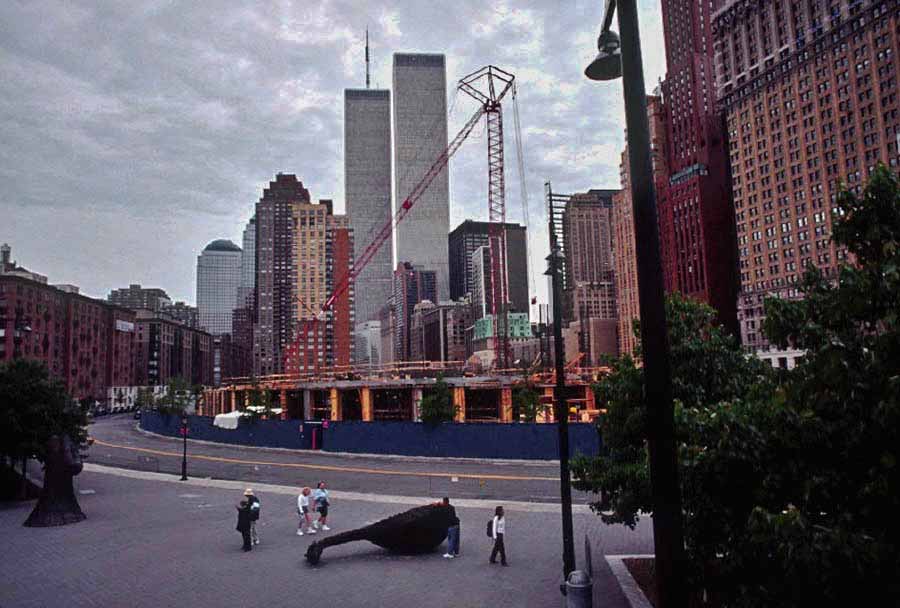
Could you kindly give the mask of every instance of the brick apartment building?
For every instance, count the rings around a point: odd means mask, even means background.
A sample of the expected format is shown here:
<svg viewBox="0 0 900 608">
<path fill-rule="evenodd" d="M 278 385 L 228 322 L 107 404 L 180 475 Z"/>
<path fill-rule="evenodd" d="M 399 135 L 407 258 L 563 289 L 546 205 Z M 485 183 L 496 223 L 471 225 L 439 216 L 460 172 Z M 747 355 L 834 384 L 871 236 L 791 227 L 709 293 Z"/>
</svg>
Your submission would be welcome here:
<svg viewBox="0 0 900 608">
<path fill-rule="evenodd" d="M 188 327 L 153 311 L 139 310 L 135 312 L 134 358 L 135 377 L 133 384 L 143 386 L 164 385 L 171 379 L 180 377 L 190 384 L 212 385 L 213 381 L 213 338 L 208 332 Z"/>
<path fill-rule="evenodd" d="M 20 276 L 0 274 L 0 362 L 20 358 L 36 359 L 45 363 L 53 376 L 63 382 L 68 392 L 76 399 L 105 400 L 108 387 L 134 384 L 135 374 L 133 355 L 133 340 L 135 328 L 135 312 L 106 302 L 81 295 L 73 288 L 62 289 Z"/>
<path fill-rule="evenodd" d="M 898 0 L 838 0 L 807 2 L 778 0 L 726 1 L 711 16 L 710 40 L 715 49 L 715 89 L 726 120 L 733 185 L 741 291 L 736 302 L 743 344 L 751 351 L 781 367 L 792 367 L 799 352 L 779 352 L 765 341 L 762 331 L 765 297 L 798 297 L 797 285 L 807 264 L 813 264 L 832 277 L 844 255 L 831 241 L 831 215 L 841 183 L 858 192 L 877 163 L 882 162 L 897 170 L 900 139 L 900 99 L 897 58 L 900 48 Z"/>
<path fill-rule="evenodd" d="M 627 145 L 622 157 L 620 172 L 622 189 L 613 196 L 612 217 L 612 235 L 617 311 L 617 347 L 620 355 L 633 353 L 638 343 L 633 331 L 633 322 L 640 319 L 636 248 L 628 152 Z M 667 161 L 666 128 L 666 113 L 660 95 L 651 95 L 647 99 L 653 177 L 658 202 L 665 193 L 669 175 Z"/>
<path fill-rule="evenodd" d="M 737 332 L 735 301 L 737 290 L 735 239 L 724 123 L 716 105 L 713 60 L 712 13 L 723 1 L 698 2 L 694 0 L 663 0 L 662 7 L 667 69 L 667 75 L 661 85 L 667 118 L 666 148 L 669 177 L 666 187 L 658 191 L 658 205 L 661 253 L 666 291 L 677 291 L 710 304 L 717 310 L 720 321 L 733 332 Z"/>
</svg>

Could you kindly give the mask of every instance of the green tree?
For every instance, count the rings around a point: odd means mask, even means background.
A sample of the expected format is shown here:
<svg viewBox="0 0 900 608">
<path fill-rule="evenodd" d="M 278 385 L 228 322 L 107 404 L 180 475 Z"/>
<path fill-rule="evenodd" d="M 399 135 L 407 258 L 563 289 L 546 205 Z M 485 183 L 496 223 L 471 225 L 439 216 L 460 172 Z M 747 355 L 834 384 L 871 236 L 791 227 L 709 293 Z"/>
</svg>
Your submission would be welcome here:
<svg viewBox="0 0 900 608">
<path fill-rule="evenodd" d="M 33 457 L 43 462 L 46 455 L 47 441 L 52 436 L 69 436 L 76 445 L 82 445 L 86 439 L 87 410 L 69 396 L 61 382 L 51 378 L 45 364 L 31 360 L 17 359 L 0 365 L 0 449 L 4 458 L 11 462 L 23 462 Z"/>
<path fill-rule="evenodd" d="M 513 406 L 519 414 L 519 419 L 524 422 L 535 422 L 541 413 L 547 411 L 548 405 L 540 403 L 540 395 L 532 386 L 527 385 L 513 388 Z"/>
<path fill-rule="evenodd" d="M 154 407 L 155 403 L 154 394 L 153 396 L 152 388 L 148 387 L 139 387 L 135 399 L 135 407 L 139 410 L 150 409 Z"/>
<path fill-rule="evenodd" d="M 451 392 L 449 387 L 442 375 L 439 375 L 434 386 L 426 392 L 422 399 L 421 404 L 420 416 L 423 423 L 430 426 L 436 426 L 444 422 L 449 422 L 453 421 L 457 408 L 453 405 Z"/>
<path fill-rule="evenodd" d="M 184 378 L 177 376 L 169 379 L 162 395 L 154 398 L 154 405 L 161 414 L 166 416 L 171 415 L 181 415 L 185 413 L 191 401 L 191 386 Z"/>
<path fill-rule="evenodd" d="M 245 409 L 249 408 L 251 420 L 255 422 L 264 416 L 268 418 L 272 415 L 273 398 L 270 391 L 261 387 L 258 378 L 251 376 L 250 381 L 251 388 L 247 392 L 247 399 Z"/>
<path fill-rule="evenodd" d="M 803 300 L 767 300 L 765 331 L 770 340 L 782 347 L 792 346 L 806 352 L 798 366 L 776 378 L 757 361 L 743 356 L 732 341 L 711 324 L 712 316 L 698 305 L 670 300 L 667 308 L 672 354 L 676 425 L 690 581 L 698 599 L 711 598 L 726 606 L 837 606 L 857 601 L 900 606 L 900 586 L 895 575 L 900 569 L 900 453 L 900 326 L 900 183 L 885 167 L 879 167 L 860 196 L 844 191 L 838 198 L 832 239 L 855 263 L 842 266 L 836 280 L 809 269 L 801 285 Z M 601 493 L 594 506 L 606 521 L 633 525 L 640 513 L 652 513 L 646 450 L 646 410 L 642 401 L 643 373 L 633 363 L 623 358 L 597 389 L 609 412 L 600 422 L 604 448 L 600 458 L 580 460 L 573 469 L 579 488 Z"/>
</svg>

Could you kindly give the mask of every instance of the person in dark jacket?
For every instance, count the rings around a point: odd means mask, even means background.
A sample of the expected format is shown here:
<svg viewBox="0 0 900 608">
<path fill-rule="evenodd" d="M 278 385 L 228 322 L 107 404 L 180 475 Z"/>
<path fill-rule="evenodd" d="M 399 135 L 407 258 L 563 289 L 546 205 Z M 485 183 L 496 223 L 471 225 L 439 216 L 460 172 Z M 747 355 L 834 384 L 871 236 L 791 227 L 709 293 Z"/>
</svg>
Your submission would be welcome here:
<svg viewBox="0 0 900 608">
<path fill-rule="evenodd" d="M 258 545 L 260 542 L 257 530 L 257 525 L 260 515 L 260 510 L 261 504 L 258 498 L 254 494 L 252 488 L 247 488 L 244 493 L 245 499 L 248 501 L 250 509 L 250 533 L 253 544 Z"/>
<path fill-rule="evenodd" d="M 242 534 L 243 542 L 243 551 L 247 552 L 252 550 L 250 531 L 251 527 L 251 514 L 250 503 L 246 500 L 242 500 L 236 507 L 238 514 L 238 519 L 236 529 Z"/>
<path fill-rule="evenodd" d="M 455 508 L 451 505 L 448 497 L 444 497 L 442 503 L 445 506 L 449 508 L 450 518 L 450 525 L 448 529 L 447 542 L 447 552 L 442 557 L 451 559 L 459 556 L 460 522 L 455 511 Z"/>
</svg>

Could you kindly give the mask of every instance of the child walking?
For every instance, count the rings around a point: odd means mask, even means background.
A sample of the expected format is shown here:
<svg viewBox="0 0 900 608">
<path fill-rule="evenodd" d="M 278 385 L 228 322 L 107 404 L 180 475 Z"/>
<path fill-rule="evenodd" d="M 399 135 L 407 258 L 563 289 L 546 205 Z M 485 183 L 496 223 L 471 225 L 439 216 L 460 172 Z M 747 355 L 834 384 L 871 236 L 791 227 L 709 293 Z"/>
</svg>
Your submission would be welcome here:
<svg viewBox="0 0 900 608">
<path fill-rule="evenodd" d="M 311 491 L 309 487 L 303 487 L 298 497 L 297 506 L 297 510 L 299 518 L 297 533 L 298 536 L 304 536 L 303 527 L 305 522 L 307 533 L 312 534 L 316 533 L 310 513 L 310 506 L 309 504 Z"/>
</svg>

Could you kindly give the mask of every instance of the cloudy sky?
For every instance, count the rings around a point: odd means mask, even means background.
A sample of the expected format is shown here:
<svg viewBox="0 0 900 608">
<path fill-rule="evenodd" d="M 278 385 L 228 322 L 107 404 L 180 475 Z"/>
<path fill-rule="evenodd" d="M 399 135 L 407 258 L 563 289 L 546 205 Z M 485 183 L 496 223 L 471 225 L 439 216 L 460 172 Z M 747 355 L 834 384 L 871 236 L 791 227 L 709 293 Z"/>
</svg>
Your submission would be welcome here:
<svg viewBox="0 0 900 608">
<path fill-rule="evenodd" d="M 227 237 L 240 245 L 241 231 L 265 185 L 278 171 L 296 173 L 316 198 L 332 198 L 343 208 L 343 88 L 364 86 L 363 38 L 369 27 L 373 60 L 373 85 L 389 88 L 393 52 L 436 52 L 447 54 L 451 137 L 475 110 L 474 102 L 454 90 L 458 78 L 484 65 L 495 64 L 517 75 L 535 283 L 541 299 L 546 295 L 543 260 L 547 246 L 542 184 L 549 178 L 558 192 L 617 186 L 624 125 L 620 84 L 587 82 L 581 71 L 594 56 L 603 0 L 452 0 L 361 1 L 339 0 L 180 2 L 147 0 L 112 2 L 4 0 L 0 7 L 0 242 L 9 242 L 19 263 L 49 276 L 51 283 L 77 283 L 89 295 L 104 297 L 110 289 L 136 282 L 166 289 L 172 298 L 195 302 L 195 258 L 210 240 Z M 451 228 L 465 218 L 486 219 L 486 153 L 483 128 L 478 128 L 451 164 Z M 665 67 L 659 0 L 639 0 L 647 89 L 663 75 Z M 511 221 L 522 221 L 523 209 L 510 110 L 507 105 L 507 210 Z"/>
</svg>

